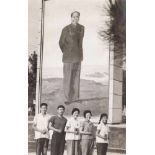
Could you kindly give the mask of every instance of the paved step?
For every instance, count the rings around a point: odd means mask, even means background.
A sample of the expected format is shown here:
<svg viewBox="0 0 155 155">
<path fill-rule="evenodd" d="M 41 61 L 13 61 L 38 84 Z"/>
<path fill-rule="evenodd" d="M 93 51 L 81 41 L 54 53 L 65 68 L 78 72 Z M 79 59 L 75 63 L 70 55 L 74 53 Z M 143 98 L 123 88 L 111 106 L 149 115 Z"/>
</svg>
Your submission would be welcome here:
<svg viewBox="0 0 155 155">
<path fill-rule="evenodd" d="M 127 155 L 124 153 L 119 153 L 107 152 L 107 155 Z M 28 153 L 28 155 L 36 155 L 36 153 L 34 152 L 30 152 L 32 153 Z M 94 151 L 93 155 L 97 155 L 97 153 L 98 152 Z M 64 155 L 67 155 L 67 152 L 65 150 Z M 47 155 L 50 155 L 50 152 L 48 152 Z"/>
</svg>

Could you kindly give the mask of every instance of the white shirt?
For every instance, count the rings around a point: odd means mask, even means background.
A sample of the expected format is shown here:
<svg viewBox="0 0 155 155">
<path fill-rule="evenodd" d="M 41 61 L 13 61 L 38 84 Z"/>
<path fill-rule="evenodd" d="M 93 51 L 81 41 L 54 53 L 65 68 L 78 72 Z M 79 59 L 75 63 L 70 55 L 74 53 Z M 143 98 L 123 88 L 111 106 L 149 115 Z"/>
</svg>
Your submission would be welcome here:
<svg viewBox="0 0 155 155">
<path fill-rule="evenodd" d="M 42 113 L 39 114 L 34 117 L 34 121 L 33 122 L 39 130 L 49 129 L 48 128 L 48 122 L 50 118 L 50 115 L 46 114 L 47 115 L 42 115 Z M 50 136 L 48 131 L 46 134 L 42 134 L 41 132 L 35 131 L 35 139 L 44 138 L 48 138 L 49 140 Z"/>
<path fill-rule="evenodd" d="M 106 133 L 107 137 L 108 137 L 108 136 L 110 129 L 109 131 L 109 127 L 106 123 L 106 126 L 105 124 L 101 122 L 98 126 L 97 129 L 97 130 L 101 131 L 98 133 L 102 136 L 105 136 Z M 96 137 L 96 143 L 109 143 L 108 139 L 109 138 L 107 138 L 107 140 L 101 138 L 97 136 Z"/>
<path fill-rule="evenodd" d="M 75 129 L 80 130 L 80 121 L 78 119 L 74 119 L 73 117 L 71 118 L 67 121 L 66 127 L 67 127 L 69 131 L 75 131 Z M 73 133 L 67 133 L 66 131 L 66 135 L 65 140 L 80 140 L 80 134 L 77 135 Z"/>
</svg>

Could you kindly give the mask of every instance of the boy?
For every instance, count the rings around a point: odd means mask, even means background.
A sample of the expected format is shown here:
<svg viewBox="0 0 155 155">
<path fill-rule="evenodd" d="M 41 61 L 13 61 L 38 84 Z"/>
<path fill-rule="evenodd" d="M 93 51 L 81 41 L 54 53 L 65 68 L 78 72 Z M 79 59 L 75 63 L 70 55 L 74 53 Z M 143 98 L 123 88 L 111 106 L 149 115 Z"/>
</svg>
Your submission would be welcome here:
<svg viewBox="0 0 155 155">
<path fill-rule="evenodd" d="M 49 129 L 53 130 L 53 133 L 51 143 L 51 155 L 63 155 L 64 151 L 65 143 L 65 134 L 64 130 L 67 120 L 64 116 L 63 118 L 64 110 L 65 112 L 65 107 L 63 105 L 59 105 L 57 108 L 57 116 L 53 116 L 49 121 Z"/>
<path fill-rule="evenodd" d="M 47 155 L 48 146 L 49 138 L 48 124 L 50 117 L 51 116 L 47 114 L 47 109 L 48 105 L 46 103 L 42 103 L 40 106 L 41 113 L 37 115 L 34 117 L 33 126 L 32 126 L 35 131 L 36 147 L 36 155 Z"/>
</svg>

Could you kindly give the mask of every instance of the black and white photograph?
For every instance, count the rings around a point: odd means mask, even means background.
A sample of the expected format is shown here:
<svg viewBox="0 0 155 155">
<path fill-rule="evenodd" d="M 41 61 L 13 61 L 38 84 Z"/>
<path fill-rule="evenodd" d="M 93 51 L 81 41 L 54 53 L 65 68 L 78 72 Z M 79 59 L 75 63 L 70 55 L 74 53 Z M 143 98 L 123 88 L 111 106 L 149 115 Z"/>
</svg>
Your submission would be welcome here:
<svg viewBox="0 0 155 155">
<path fill-rule="evenodd" d="M 28 155 L 126 155 L 126 0 L 28 0 L 28 104 L 27 108 L 28 118 Z"/>
</svg>

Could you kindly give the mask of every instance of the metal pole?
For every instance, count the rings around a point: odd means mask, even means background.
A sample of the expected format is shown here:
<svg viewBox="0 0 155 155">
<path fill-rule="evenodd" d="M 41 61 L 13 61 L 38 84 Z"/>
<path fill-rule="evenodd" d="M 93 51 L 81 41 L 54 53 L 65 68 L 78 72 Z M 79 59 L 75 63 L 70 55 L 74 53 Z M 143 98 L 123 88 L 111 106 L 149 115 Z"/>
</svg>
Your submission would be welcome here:
<svg viewBox="0 0 155 155">
<path fill-rule="evenodd" d="M 43 49 L 44 45 L 43 47 L 44 43 L 44 20 L 45 8 L 45 4 L 44 0 L 42 0 L 41 5 L 41 29 L 40 44 L 40 53 L 38 54 L 37 61 L 37 76 L 36 91 L 36 102 L 35 115 L 39 113 L 40 111 L 41 96 L 42 92 L 42 75 L 43 59 Z"/>
<path fill-rule="evenodd" d="M 41 21 L 41 43 L 40 58 L 40 76 L 39 74 L 40 78 L 39 77 L 40 81 L 39 79 L 40 92 L 40 103 L 41 101 L 42 87 L 42 75 L 43 61 L 43 55 L 44 41 L 44 20 L 45 8 L 45 4 L 44 0 L 42 0 L 42 6 Z"/>
</svg>

